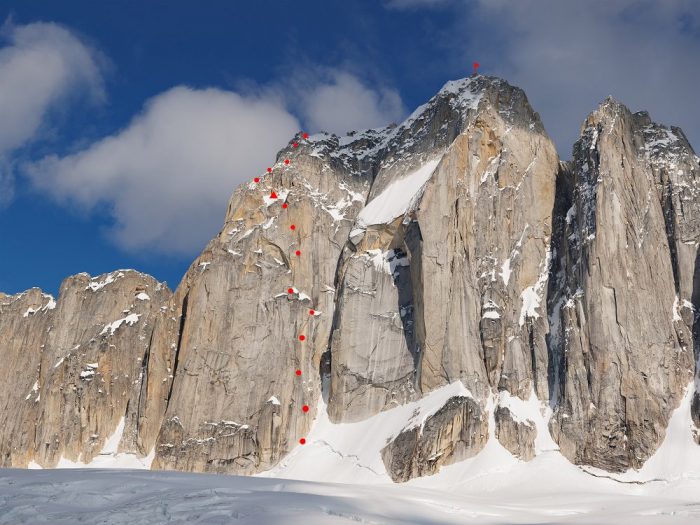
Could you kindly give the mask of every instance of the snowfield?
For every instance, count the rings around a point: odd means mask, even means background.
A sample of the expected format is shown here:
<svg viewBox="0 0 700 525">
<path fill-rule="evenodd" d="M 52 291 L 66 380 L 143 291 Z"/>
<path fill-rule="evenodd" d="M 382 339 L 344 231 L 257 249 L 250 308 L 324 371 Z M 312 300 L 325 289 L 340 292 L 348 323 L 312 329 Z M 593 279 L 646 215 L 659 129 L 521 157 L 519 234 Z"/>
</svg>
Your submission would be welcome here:
<svg viewBox="0 0 700 525">
<path fill-rule="evenodd" d="M 166 472 L 98 470 L 0 470 L 0 525 L 29 524 L 156 524 L 325 525 L 370 524 L 403 525 L 540 523 L 557 524 L 692 524 L 700 520 L 700 498 L 690 490 L 678 491 L 676 485 L 659 484 L 654 486 L 625 485 L 580 474 L 579 485 L 561 486 L 562 478 L 546 479 L 515 474 L 511 479 L 506 472 L 497 491 L 475 485 L 472 494 L 407 486 L 371 486 Z M 557 466 L 540 463 L 535 470 Z"/>
<path fill-rule="evenodd" d="M 493 396 L 488 405 L 490 438 L 485 448 L 475 457 L 443 468 L 438 474 L 399 485 L 392 483 L 381 460 L 380 451 L 387 441 L 406 428 L 420 425 L 452 396 L 472 396 L 459 381 L 436 390 L 420 400 L 397 407 L 357 423 L 334 424 L 329 421 L 323 399 L 319 400 L 316 419 L 304 446 L 298 446 L 276 467 L 255 477 L 196 474 L 123 469 L 148 466 L 152 457 L 125 461 L 125 455 L 118 453 L 119 427 L 101 454 L 89 465 L 61 461 L 60 467 L 82 466 L 78 469 L 32 470 L 0 469 L 0 524 L 156 524 L 165 523 L 198 524 L 313 525 L 361 523 L 378 525 L 459 524 L 627 524 L 643 525 L 700 523 L 700 447 L 692 440 L 690 410 L 692 383 L 679 409 L 672 416 L 664 443 L 642 469 L 618 475 L 572 465 L 561 454 L 546 430 L 550 409 L 533 395 L 525 401 L 505 395 Z M 504 449 L 493 435 L 493 411 L 498 404 L 508 406 L 516 418 L 537 426 L 536 457 L 530 462 L 521 462 Z"/>
</svg>

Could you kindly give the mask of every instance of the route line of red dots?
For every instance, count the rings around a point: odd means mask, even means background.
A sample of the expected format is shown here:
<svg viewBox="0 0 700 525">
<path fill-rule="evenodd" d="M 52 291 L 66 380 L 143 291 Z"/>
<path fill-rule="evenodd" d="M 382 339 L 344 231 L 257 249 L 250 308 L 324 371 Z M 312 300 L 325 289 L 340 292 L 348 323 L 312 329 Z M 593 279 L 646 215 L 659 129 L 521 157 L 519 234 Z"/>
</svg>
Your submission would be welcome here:
<svg viewBox="0 0 700 525">
<path fill-rule="evenodd" d="M 277 193 L 272 189 L 269 196 L 270 199 L 278 199 Z M 287 193 L 285 200 L 282 204 L 282 209 L 288 209 L 288 204 L 287 200 L 289 196 Z M 298 340 L 303 343 L 307 337 L 303 334 L 298 334 Z M 295 288 L 291 287 L 287 291 L 288 295 L 292 295 L 296 292 Z M 294 374 L 298 377 L 302 376 L 302 369 L 296 369 Z M 302 407 L 302 411 L 306 414 L 309 410 L 309 406 L 305 404 Z M 308 313 L 311 316 L 317 315 L 315 309 L 310 309 Z M 285 167 L 289 166 L 291 162 L 288 158 L 283 161 Z M 260 177 L 256 177 L 252 180 L 256 185 L 261 181 Z M 296 231 L 297 229 L 296 225 L 292 223 L 290 226 L 290 231 Z M 309 136 L 305 131 L 302 135 L 302 140 L 307 140 Z M 306 444 L 306 439 L 302 437 L 298 442 L 302 445 Z M 273 168 L 268 166 L 267 171 L 268 175 L 273 173 Z M 302 255 L 300 250 L 295 250 L 295 254 L 298 258 Z M 299 148 L 299 143 L 294 141 L 293 148 Z"/>
</svg>

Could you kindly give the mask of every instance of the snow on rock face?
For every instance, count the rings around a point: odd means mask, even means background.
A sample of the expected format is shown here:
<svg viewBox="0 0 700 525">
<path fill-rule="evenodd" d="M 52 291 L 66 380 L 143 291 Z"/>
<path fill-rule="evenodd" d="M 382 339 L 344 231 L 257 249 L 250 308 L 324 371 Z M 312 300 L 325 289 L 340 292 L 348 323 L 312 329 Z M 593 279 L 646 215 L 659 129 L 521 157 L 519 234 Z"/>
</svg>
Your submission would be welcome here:
<svg viewBox="0 0 700 525">
<path fill-rule="evenodd" d="M 110 335 L 114 335 L 115 331 L 124 323 L 130 326 L 134 325 L 139 319 L 141 315 L 139 314 L 130 314 L 125 317 L 117 320 L 105 326 L 100 333 L 101 336 L 105 334 Z M 106 333 L 109 332 L 109 334 Z"/>
<path fill-rule="evenodd" d="M 362 228 L 376 224 L 385 224 L 406 213 L 411 204 L 420 193 L 422 188 L 432 175 L 441 159 L 437 158 L 429 161 L 400 179 L 393 182 L 378 195 L 371 199 L 369 203 L 362 209 L 357 218 L 357 227 Z"/>
</svg>

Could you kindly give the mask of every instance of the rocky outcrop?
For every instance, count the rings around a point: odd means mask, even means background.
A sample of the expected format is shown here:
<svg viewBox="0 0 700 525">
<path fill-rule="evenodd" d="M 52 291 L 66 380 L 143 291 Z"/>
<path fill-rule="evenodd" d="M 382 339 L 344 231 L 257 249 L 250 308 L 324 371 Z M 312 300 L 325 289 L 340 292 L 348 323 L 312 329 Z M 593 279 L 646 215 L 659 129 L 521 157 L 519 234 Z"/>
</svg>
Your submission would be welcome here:
<svg viewBox="0 0 700 525">
<path fill-rule="evenodd" d="M 1 442 L 4 466 L 25 466 L 30 460 L 47 467 L 54 466 L 63 458 L 75 462 L 88 462 L 102 450 L 109 437 L 118 432 L 118 450 L 147 456 L 155 444 L 138 441 L 140 418 L 148 401 L 145 392 L 146 371 L 153 327 L 170 292 L 166 287 L 152 278 L 134 271 L 123 270 L 92 279 L 85 273 L 64 280 L 57 301 L 35 289 L 17 297 L 4 298 L 0 318 L 0 331 L 12 332 L 13 336 L 3 340 L 3 359 L 10 357 L 11 366 L 2 370 L 14 377 L 2 377 L 2 384 L 10 386 L 2 396 L 7 408 L 0 413 L 4 421 Z"/>
<path fill-rule="evenodd" d="M 395 482 L 404 482 L 416 477 L 434 474 L 438 472 L 441 466 L 454 463 L 476 455 L 486 444 L 488 437 L 488 420 L 477 402 L 466 396 L 451 397 L 435 414 L 428 417 L 423 424 L 403 431 L 381 450 L 381 454 L 388 473 Z"/>
<path fill-rule="evenodd" d="M 693 374 L 693 278 L 698 242 L 696 191 L 697 162 L 685 144 L 675 153 L 660 151 L 662 141 L 677 144 L 674 132 L 651 124 L 646 114 L 633 114 L 610 98 L 584 122 L 581 138 L 574 148 L 574 161 L 562 172 L 560 213 L 569 205 L 556 233 L 556 263 L 550 288 L 556 291 L 550 301 L 553 400 L 556 407 L 550 428 L 562 451 L 570 460 L 613 471 L 640 467 L 662 441 L 671 412 L 677 407 Z"/>
<path fill-rule="evenodd" d="M 155 467 L 248 474 L 269 468 L 293 448 L 309 429 L 315 412 L 302 413 L 302 404 L 315 408 L 321 390 L 319 367 L 328 344 L 334 308 L 335 278 L 338 259 L 355 216 L 365 200 L 371 178 L 364 163 L 347 160 L 356 143 L 345 146 L 346 157 L 338 156 L 338 138 L 322 135 L 307 141 L 298 136 L 281 154 L 271 173 L 240 187 L 231 199 L 224 228 L 192 265 L 172 301 L 179 313 L 179 334 L 176 375 L 158 441 Z"/>
<path fill-rule="evenodd" d="M 329 414 L 336 422 L 362 419 L 458 379 L 483 402 L 493 389 L 503 389 L 527 399 L 533 387 L 546 396 L 546 285 L 555 175 L 559 166 L 556 152 L 522 91 L 501 81 L 478 78 L 448 83 L 428 104 L 392 133 L 366 207 L 360 212 L 341 262 L 337 322 L 331 344 L 332 367 Z M 397 162 L 395 151 L 401 152 L 401 162 Z"/>
<path fill-rule="evenodd" d="M 10 296 L 4 294 L 0 295 L 0 342 L 2 365 L 0 369 L 0 467 L 25 466 L 33 459 L 35 447 L 35 423 L 38 411 L 38 403 L 41 399 L 40 384 L 40 366 L 41 354 L 45 346 L 46 334 L 50 327 L 51 313 L 56 304 L 53 297 L 45 294 L 35 288 L 21 294 Z"/>
<path fill-rule="evenodd" d="M 537 436 L 537 432 L 534 421 L 528 419 L 520 420 L 514 415 L 508 407 L 500 406 L 494 410 L 495 426 L 495 436 L 501 444 L 505 448 L 515 456 L 524 461 L 529 461 L 535 457 L 535 439 Z"/>
<path fill-rule="evenodd" d="M 116 440 L 120 451 L 154 457 L 153 468 L 252 474 L 277 465 L 310 431 L 322 395 L 332 423 L 356 422 L 423 398 L 445 385 L 458 384 L 462 392 L 416 426 L 411 418 L 381 452 L 387 471 L 396 482 L 434 473 L 442 466 L 477 454 L 488 438 L 488 422 L 493 415 L 495 436 L 503 447 L 524 461 L 532 458 L 546 426 L 569 460 L 613 471 L 640 467 L 662 442 L 669 418 L 697 370 L 700 291 L 698 248 L 700 241 L 700 162 L 680 130 L 654 124 L 646 113 L 633 113 L 609 98 L 585 122 L 571 162 L 561 162 L 523 91 L 493 77 L 476 76 L 449 83 L 401 124 L 347 135 L 296 135 L 269 170 L 235 190 L 222 229 L 193 263 L 174 294 L 152 278 L 126 269 L 92 279 L 84 273 L 65 280 L 57 301 L 37 290 L 0 298 L 0 429 L 0 466 L 56 465 L 61 459 L 86 462 Z M 696 391 L 690 411 L 700 429 L 700 394 Z"/>
</svg>

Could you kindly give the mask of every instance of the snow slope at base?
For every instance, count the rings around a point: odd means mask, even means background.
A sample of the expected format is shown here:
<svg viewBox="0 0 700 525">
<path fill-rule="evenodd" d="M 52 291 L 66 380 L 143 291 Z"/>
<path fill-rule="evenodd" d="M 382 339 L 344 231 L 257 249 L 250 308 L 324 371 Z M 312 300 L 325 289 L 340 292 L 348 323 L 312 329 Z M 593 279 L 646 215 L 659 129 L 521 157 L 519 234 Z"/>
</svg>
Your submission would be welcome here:
<svg viewBox="0 0 700 525">
<path fill-rule="evenodd" d="M 130 524 L 148 525 L 161 523 L 267 525 L 344 525 L 350 523 L 385 525 L 522 524 L 526 523 L 573 524 L 609 524 L 632 523 L 636 525 L 691 524 L 700 519 L 700 505 L 696 497 L 684 499 L 667 495 L 658 496 L 642 493 L 638 485 L 626 494 L 598 489 L 592 492 L 585 486 L 563 492 L 554 479 L 538 486 L 522 486 L 507 492 L 499 491 L 492 494 L 460 494 L 402 485 L 369 486 L 168 472 L 109 470 L 50 470 L 36 471 L 0 469 L 0 525 L 35 524 L 47 523 L 61 525 L 78 523 L 107 525 Z"/>
<path fill-rule="evenodd" d="M 352 522 L 382 524 L 596 523 L 675 524 L 696 523 L 700 517 L 700 448 L 691 440 L 689 408 L 691 389 L 672 417 L 664 443 L 642 470 L 615 476 L 605 472 L 589 472 L 566 461 L 546 432 L 549 408 L 533 395 L 526 401 L 502 395 L 493 397 L 488 404 L 490 441 L 476 457 L 442 468 L 437 474 L 398 485 L 392 483 L 381 460 L 380 449 L 402 430 L 422 423 L 454 395 L 471 396 L 461 383 L 457 382 L 437 390 L 418 401 L 400 406 L 358 423 L 332 424 L 328 419 L 324 402 L 320 399 L 316 421 L 308 435 L 306 445 L 296 447 L 278 466 L 256 477 L 214 476 L 182 473 L 91 470 L 49 471 L 35 472 L 0 470 L 0 523 L 72 523 L 83 519 L 87 523 L 162 523 L 169 519 L 186 523 L 239 523 L 272 524 L 281 523 L 338 524 Z M 535 443 L 538 454 L 530 463 L 517 460 L 493 437 L 493 410 L 496 404 L 508 406 L 516 419 L 533 421 L 540 435 Z M 89 468 L 111 461 L 110 466 L 120 466 L 115 455 L 118 430 Z"/>
<path fill-rule="evenodd" d="M 149 469 L 155 457 L 155 448 L 147 457 L 143 458 L 131 453 L 118 453 L 118 447 L 123 435 L 125 423 L 124 417 L 122 417 L 119 422 L 113 434 L 108 438 L 99 454 L 88 463 L 79 461 L 75 462 L 62 457 L 59 460 L 56 468 L 61 469 L 89 468 L 92 469 Z M 43 469 L 38 463 L 31 461 L 28 466 L 29 469 Z"/>
</svg>

